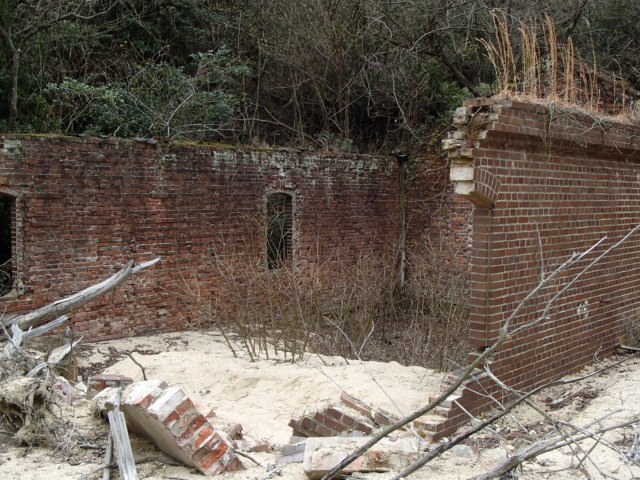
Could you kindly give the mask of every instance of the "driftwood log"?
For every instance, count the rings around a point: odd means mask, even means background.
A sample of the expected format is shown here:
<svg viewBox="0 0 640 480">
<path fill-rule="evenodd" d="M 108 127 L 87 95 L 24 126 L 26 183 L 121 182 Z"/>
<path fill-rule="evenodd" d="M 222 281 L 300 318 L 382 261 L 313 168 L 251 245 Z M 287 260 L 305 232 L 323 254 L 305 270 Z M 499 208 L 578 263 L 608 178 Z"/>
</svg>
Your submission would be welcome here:
<svg viewBox="0 0 640 480">
<path fill-rule="evenodd" d="M 135 265 L 133 261 L 129 261 L 125 267 L 117 273 L 104 281 L 89 287 L 66 298 L 57 301 L 28 313 L 19 315 L 5 315 L 1 321 L 5 327 L 15 325 L 23 331 L 32 327 L 36 327 L 44 324 L 109 292 L 113 290 L 123 283 L 131 276 L 136 274 L 142 270 L 155 264 L 161 259 L 156 258 L 150 261 Z"/>
</svg>

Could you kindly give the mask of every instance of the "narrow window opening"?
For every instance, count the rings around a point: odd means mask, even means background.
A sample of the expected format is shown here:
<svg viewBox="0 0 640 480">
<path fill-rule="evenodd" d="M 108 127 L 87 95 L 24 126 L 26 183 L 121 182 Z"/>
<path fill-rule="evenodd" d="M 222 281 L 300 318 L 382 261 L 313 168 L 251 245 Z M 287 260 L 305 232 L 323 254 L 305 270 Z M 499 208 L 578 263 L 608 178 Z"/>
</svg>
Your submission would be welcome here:
<svg viewBox="0 0 640 480">
<path fill-rule="evenodd" d="M 292 196 L 284 193 L 275 193 L 267 196 L 267 222 L 266 226 L 267 256 L 267 264 L 269 269 L 275 269 L 283 267 L 290 260 L 292 244 L 292 229 L 293 225 L 292 216 Z"/>
<path fill-rule="evenodd" d="M 14 273 L 13 256 L 14 254 L 13 243 L 15 224 L 14 220 L 15 204 L 15 199 L 11 196 L 0 193 L 0 297 L 7 294 L 13 289 Z"/>
</svg>

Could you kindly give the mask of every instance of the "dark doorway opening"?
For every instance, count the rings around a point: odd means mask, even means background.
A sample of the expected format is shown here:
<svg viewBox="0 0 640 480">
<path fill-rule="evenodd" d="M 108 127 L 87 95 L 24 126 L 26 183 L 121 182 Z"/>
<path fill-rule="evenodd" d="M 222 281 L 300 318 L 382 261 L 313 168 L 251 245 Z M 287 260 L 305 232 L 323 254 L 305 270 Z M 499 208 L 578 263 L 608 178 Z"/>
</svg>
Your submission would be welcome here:
<svg viewBox="0 0 640 480">
<path fill-rule="evenodd" d="M 13 242 L 15 202 L 14 197 L 4 194 L 0 194 L 0 296 L 5 295 L 10 292 L 13 286 Z"/>
<path fill-rule="evenodd" d="M 285 193 L 275 193 L 267 196 L 267 221 L 266 225 L 267 257 L 267 264 L 269 269 L 275 269 L 280 268 L 287 264 L 291 258 L 293 220 L 292 219 L 292 196 Z"/>
</svg>

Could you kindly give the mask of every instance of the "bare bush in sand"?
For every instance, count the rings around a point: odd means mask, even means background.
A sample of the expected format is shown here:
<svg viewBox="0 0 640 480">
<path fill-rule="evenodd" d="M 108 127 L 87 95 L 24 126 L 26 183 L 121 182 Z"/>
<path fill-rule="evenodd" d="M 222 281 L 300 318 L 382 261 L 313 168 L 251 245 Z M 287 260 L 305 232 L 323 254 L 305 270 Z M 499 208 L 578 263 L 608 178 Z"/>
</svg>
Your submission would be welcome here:
<svg viewBox="0 0 640 480">
<path fill-rule="evenodd" d="M 332 258 L 303 263 L 291 261 L 270 269 L 262 247 L 265 242 L 245 240 L 242 244 L 220 241 L 213 247 L 207 274 L 216 279 L 205 291 L 204 283 L 196 277 L 182 278 L 179 288 L 205 327 L 212 327 L 220 331 L 232 351 L 243 350 L 253 358 L 281 353 L 293 362 L 307 351 L 367 360 L 396 361 L 409 365 L 421 365 L 439 369 L 453 368 L 468 353 L 468 346 L 459 339 L 466 338 L 468 285 L 466 270 L 455 267 L 456 253 L 445 241 L 426 244 L 420 253 L 409 257 L 409 279 L 402 288 L 398 284 L 395 248 L 364 250 L 351 259 Z M 299 257 L 315 259 L 312 254 Z"/>
</svg>

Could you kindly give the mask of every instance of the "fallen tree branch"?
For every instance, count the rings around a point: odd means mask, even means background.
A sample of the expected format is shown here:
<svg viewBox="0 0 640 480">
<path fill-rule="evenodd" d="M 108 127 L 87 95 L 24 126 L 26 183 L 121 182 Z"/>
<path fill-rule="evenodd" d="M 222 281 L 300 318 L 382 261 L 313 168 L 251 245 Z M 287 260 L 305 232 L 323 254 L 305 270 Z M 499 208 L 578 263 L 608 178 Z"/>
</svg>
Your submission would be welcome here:
<svg viewBox="0 0 640 480">
<path fill-rule="evenodd" d="M 43 334 L 65 323 L 69 320 L 68 316 L 64 315 L 40 327 L 23 332 L 16 324 L 11 325 L 12 336 L 11 337 L 4 326 L 0 321 L 0 325 L 8 341 L 0 355 L 0 360 L 6 359 L 12 357 L 13 353 L 26 354 L 21 347 L 24 342 L 29 339 Z"/>
<path fill-rule="evenodd" d="M 563 421 L 555 418 L 533 402 L 527 399 L 525 403 L 552 424 L 564 439 L 568 441 L 573 437 L 564 428 L 569 428 L 579 433 L 590 433 L 585 429 L 589 427 L 581 427 L 566 421 Z M 621 453 L 615 446 L 599 437 L 589 451 L 585 452 L 581 445 L 578 443 L 568 445 L 574 456 L 579 460 L 578 469 L 587 459 L 601 475 L 605 476 L 600 467 L 589 454 L 601 441 L 607 448 L 613 449 L 617 453 Z M 503 389 L 516 397 L 520 397 L 522 393 L 508 386 L 492 373 L 488 365 L 485 365 L 485 370 L 490 377 Z M 615 410 L 591 423 L 598 423 L 608 417 L 620 413 L 621 410 Z M 581 460 L 579 454 L 584 454 Z M 625 361 L 632 357 L 628 357 L 622 361 Z M 610 368 L 615 365 L 611 365 L 605 368 Z"/>
<path fill-rule="evenodd" d="M 63 315 L 58 318 L 50 322 L 36 328 L 31 328 L 23 333 L 23 342 L 30 338 L 39 336 L 44 334 L 66 323 L 69 319 L 68 315 Z M 11 329 L 19 328 L 17 324 L 13 324 Z"/>
<path fill-rule="evenodd" d="M 51 358 L 44 362 L 40 363 L 30 370 L 25 376 L 28 377 L 35 377 L 38 372 L 43 369 L 50 366 L 57 365 L 66 355 L 70 353 L 75 346 L 80 343 L 83 337 L 80 337 L 71 344 L 65 346 L 56 351 L 54 350 L 50 356 Z"/>
<path fill-rule="evenodd" d="M 64 299 L 58 300 L 50 304 L 35 310 L 26 314 L 9 316 L 5 316 L 2 320 L 3 325 L 7 326 L 15 324 L 23 330 L 27 328 L 41 325 L 57 317 L 83 305 L 113 290 L 123 283 L 131 276 L 136 274 L 140 271 L 157 263 L 161 258 L 157 258 L 150 261 L 135 265 L 133 261 L 129 261 L 125 267 L 113 276 L 95 285 L 89 287 Z"/>
</svg>

